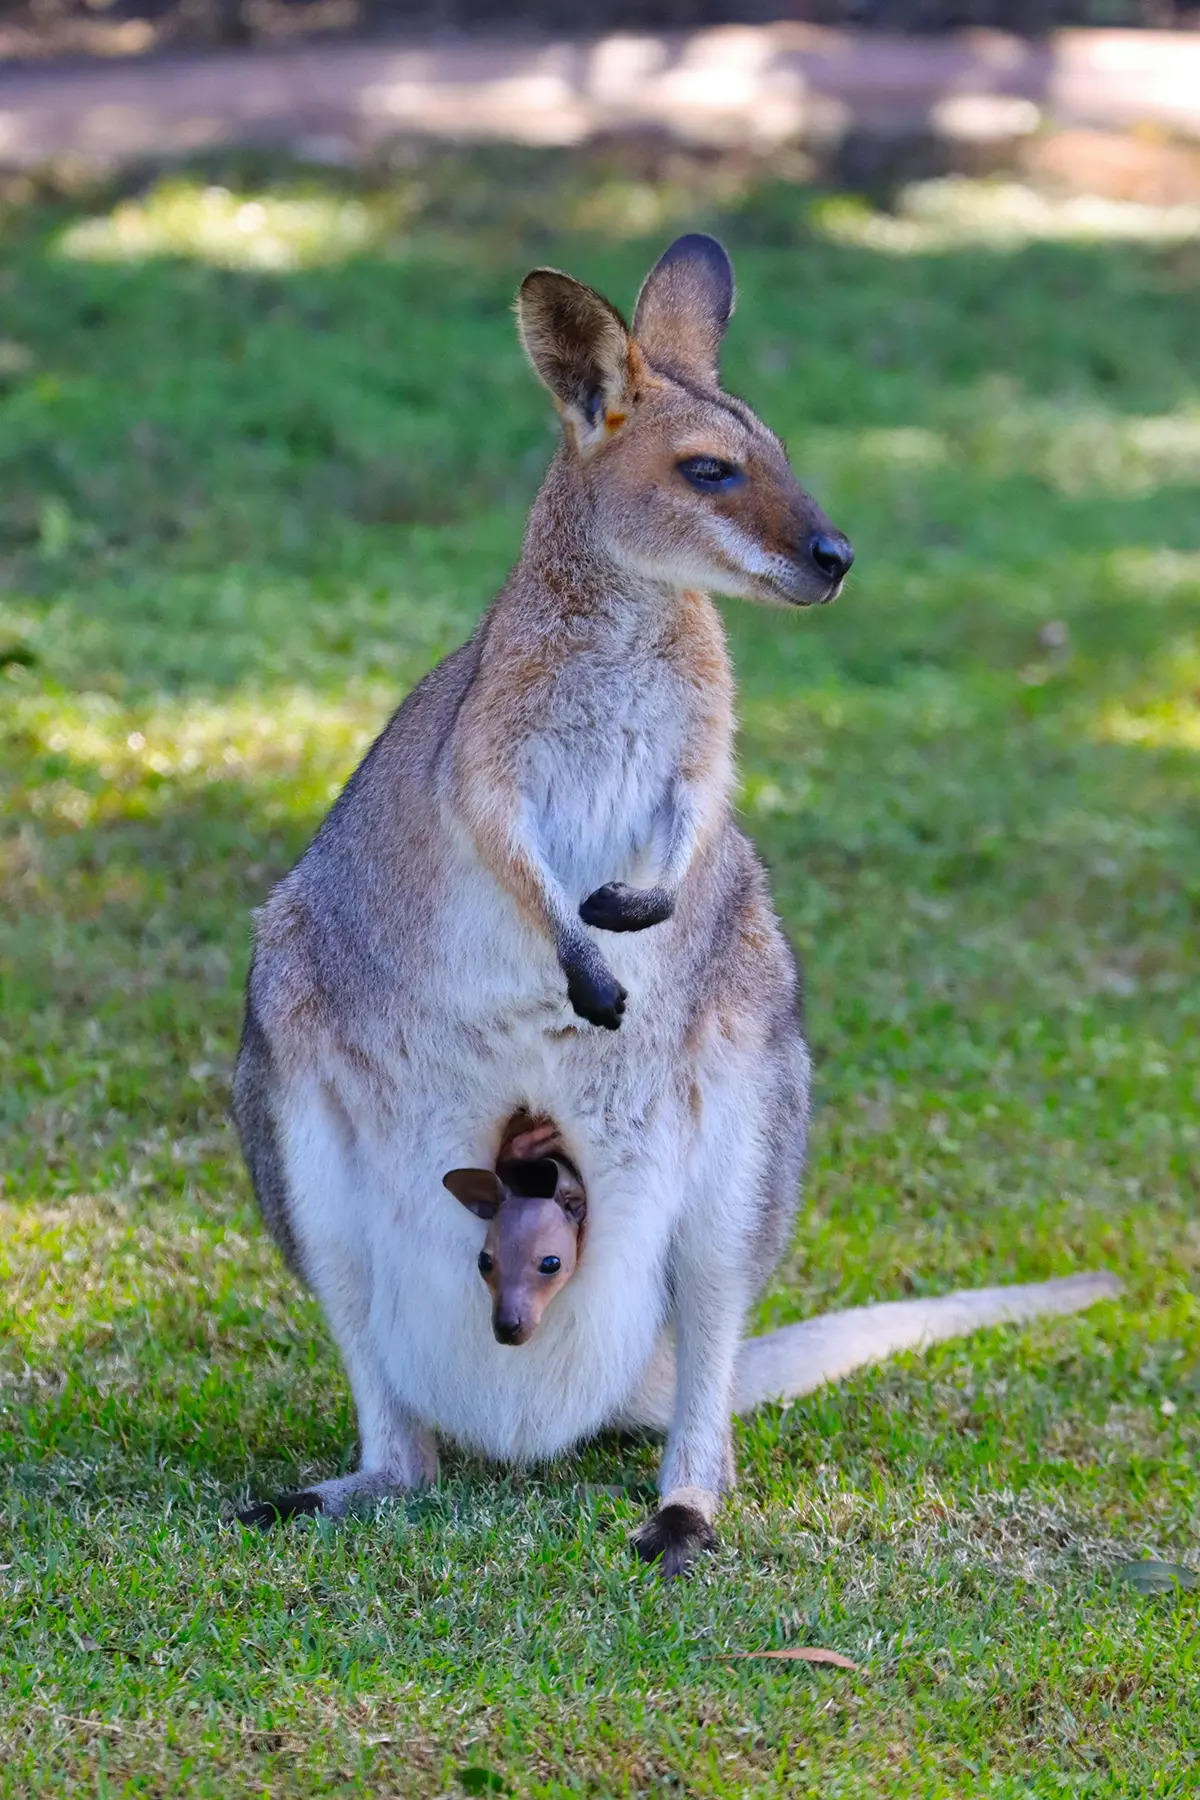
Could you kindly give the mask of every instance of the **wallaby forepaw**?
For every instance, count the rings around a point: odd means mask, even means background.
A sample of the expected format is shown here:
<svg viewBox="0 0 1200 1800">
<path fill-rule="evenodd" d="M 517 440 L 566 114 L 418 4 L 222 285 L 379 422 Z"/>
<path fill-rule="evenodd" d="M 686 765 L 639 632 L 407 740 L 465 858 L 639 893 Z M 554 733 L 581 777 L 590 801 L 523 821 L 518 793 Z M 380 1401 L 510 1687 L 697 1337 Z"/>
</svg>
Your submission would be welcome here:
<svg viewBox="0 0 1200 1800">
<path fill-rule="evenodd" d="M 313 1490 L 285 1492 L 271 1499 L 252 1503 L 246 1507 L 237 1509 L 237 1517 L 242 1524 L 265 1531 L 293 1517 L 314 1515 L 323 1512 L 321 1496 Z"/>
<path fill-rule="evenodd" d="M 683 1575 L 689 1571 L 700 1553 L 714 1549 L 717 1543 L 715 1531 L 701 1512 L 687 1505 L 671 1504 L 660 1508 L 634 1535 L 631 1541 L 634 1552 L 642 1561 L 659 1564 L 661 1576 L 668 1579 Z"/>
<path fill-rule="evenodd" d="M 582 902 L 578 912 L 583 922 L 595 928 L 613 932 L 640 931 L 665 921 L 674 912 L 674 900 L 670 893 L 662 887 L 639 889 L 620 882 L 611 882 L 597 889 Z"/>
<path fill-rule="evenodd" d="M 575 1013 L 592 1024 L 611 1030 L 619 1029 L 625 1008 L 627 996 L 626 991 L 606 968 L 580 970 L 572 973 L 568 979 L 568 997 Z"/>
</svg>

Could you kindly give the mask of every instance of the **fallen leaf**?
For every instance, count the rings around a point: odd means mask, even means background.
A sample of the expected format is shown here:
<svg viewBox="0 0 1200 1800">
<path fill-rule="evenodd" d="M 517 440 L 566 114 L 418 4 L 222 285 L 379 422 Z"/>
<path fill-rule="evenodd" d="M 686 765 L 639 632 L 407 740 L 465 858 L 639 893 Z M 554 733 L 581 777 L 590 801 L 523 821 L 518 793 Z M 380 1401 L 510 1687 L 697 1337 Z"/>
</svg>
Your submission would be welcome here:
<svg viewBox="0 0 1200 1800">
<path fill-rule="evenodd" d="M 724 1660 L 767 1659 L 802 1661 L 814 1664 L 828 1664 L 861 1673 L 861 1666 L 839 1653 L 825 1648 L 807 1646 L 742 1652 L 727 1653 Z"/>
<path fill-rule="evenodd" d="M 1174 1563 L 1145 1560 L 1122 1565 L 1116 1572 L 1118 1577 L 1145 1595 L 1200 1588 L 1200 1576 L 1194 1570 Z"/>
</svg>

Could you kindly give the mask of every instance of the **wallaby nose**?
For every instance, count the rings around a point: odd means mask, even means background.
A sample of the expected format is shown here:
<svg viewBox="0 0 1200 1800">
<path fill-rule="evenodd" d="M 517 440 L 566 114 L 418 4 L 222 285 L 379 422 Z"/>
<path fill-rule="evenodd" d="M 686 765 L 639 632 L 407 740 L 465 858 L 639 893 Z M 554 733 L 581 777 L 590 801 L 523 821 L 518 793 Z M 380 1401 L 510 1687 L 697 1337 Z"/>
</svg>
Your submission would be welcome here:
<svg viewBox="0 0 1200 1800">
<path fill-rule="evenodd" d="M 832 582 L 840 582 L 848 572 L 854 560 L 854 551 L 848 540 L 841 533 L 831 532 L 815 533 L 809 540 L 808 550 L 813 561 L 821 573 Z"/>
<path fill-rule="evenodd" d="M 523 1322 L 519 1313 L 496 1314 L 493 1321 L 494 1334 L 498 1342 L 509 1345 L 519 1343 Z"/>
</svg>

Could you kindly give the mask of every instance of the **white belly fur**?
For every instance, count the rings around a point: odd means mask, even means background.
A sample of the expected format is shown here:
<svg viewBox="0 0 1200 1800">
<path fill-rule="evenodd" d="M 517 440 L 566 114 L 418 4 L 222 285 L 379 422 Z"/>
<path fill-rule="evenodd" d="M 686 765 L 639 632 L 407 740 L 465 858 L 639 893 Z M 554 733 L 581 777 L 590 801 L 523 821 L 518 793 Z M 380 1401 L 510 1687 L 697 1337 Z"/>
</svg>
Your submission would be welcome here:
<svg viewBox="0 0 1200 1800">
<path fill-rule="evenodd" d="M 551 1305 L 534 1340 L 518 1349 L 500 1346 L 492 1335 L 490 1298 L 475 1266 L 484 1228 L 441 1192 L 419 1209 L 420 1257 L 396 1254 L 382 1232 L 375 1235 L 378 1272 L 371 1327 L 395 1391 L 419 1418 L 439 1431 L 496 1459 L 519 1462 L 554 1455 L 597 1431 L 623 1409 L 647 1365 L 658 1336 L 662 1314 L 664 1241 L 648 1247 L 639 1228 L 638 1196 L 610 1190 L 601 1196 L 596 1225 L 575 1278 Z"/>
<path fill-rule="evenodd" d="M 343 1062 L 293 1091 L 287 1136 L 295 1220 L 310 1277 L 331 1316 L 327 1286 L 354 1284 L 362 1299 L 352 1307 L 397 1398 L 436 1431 L 499 1460 L 521 1462 L 551 1456 L 599 1430 L 623 1411 L 645 1370 L 665 1322 L 667 1246 L 683 1200 L 682 1129 L 675 1104 L 656 1078 L 657 1058 L 637 1058 L 643 1092 L 625 1087 L 630 1058 L 603 1056 L 609 1045 L 582 1037 L 569 1054 L 532 1018 L 475 1056 L 410 1059 L 397 1074 L 395 1109 L 376 1129 L 362 1127 L 372 1110 Z M 589 1206 L 585 1249 L 575 1276 L 549 1308 L 533 1341 L 519 1348 L 499 1346 L 491 1332 L 491 1300 L 475 1265 L 486 1229 L 442 1187 L 441 1175 L 454 1166 L 491 1164 L 495 1131 L 517 1103 L 550 1113 L 585 1166 Z M 346 1141 L 346 1119 L 355 1119 L 353 1149 Z"/>
</svg>

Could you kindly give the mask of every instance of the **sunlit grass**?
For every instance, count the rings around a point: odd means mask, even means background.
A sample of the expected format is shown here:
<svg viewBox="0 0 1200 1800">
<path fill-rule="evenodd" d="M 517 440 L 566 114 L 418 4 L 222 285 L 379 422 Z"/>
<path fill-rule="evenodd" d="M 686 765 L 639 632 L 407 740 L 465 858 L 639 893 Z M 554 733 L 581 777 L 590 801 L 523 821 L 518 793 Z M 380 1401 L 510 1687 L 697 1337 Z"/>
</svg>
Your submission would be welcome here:
<svg viewBox="0 0 1200 1800">
<path fill-rule="evenodd" d="M 1188 204 L 1160 205 L 1085 195 L 1053 195 L 1014 181 L 975 179 L 958 175 L 911 183 L 902 188 L 892 211 L 875 210 L 864 198 L 841 196 L 820 203 L 814 214 L 817 227 L 835 241 L 893 255 L 923 254 L 970 245 L 1009 250 L 1033 242 L 1120 242 L 1177 243 L 1200 237 L 1200 207 Z"/>
<path fill-rule="evenodd" d="M 1153 491 L 1169 483 L 1200 488 L 1200 414 L 1191 409 L 1155 417 L 1136 416 L 1102 406 L 1048 402 L 1022 392 L 1011 379 L 994 374 L 947 406 L 948 417 L 942 430 L 914 427 L 827 432 L 811 436 L 810 456 L 826 471 L 846 470 L 861 475 L 875 465 L 884 476 L 914 474 L 968 458 L 972 467 L 1001 479 L 1032 475 L 1065 495 L 1113 494 L 1122 497 Z"/>
<path fill-rule="evenodd" d="M 0 810 L 0 1609 L 0 1794 L 393 1795 L 648 1796 L 1030 1800 L 1183 1794 L 1196 1735 L 1194 1594 L 1146 1600 L 1113 1575 L 1127 1555 L 1196 1563 L 1200 1306 L 1196 694 L 1200 687 L 1196 252 L 1190 242 L 1070 234 L 1053 208 L 996 239 L 984 187 L 910 199 L 894 219 L 817 200 L 782 163 L 754 169 L 495 154 L 432 159 L 370 182 L 247 166 L 28 212 L 0 242 Z M 534 262 L 572 267 L 628 307 L 649 259 L 675 226 L 715 225 L 734 246 L 742 288 L 725 361 L 730 384 L 762 409 L 859 555 L 839 606 L 804 615 L 727 608 L 742 714 L 739 800 L 804 963 L 819 1090 L 811 1172 L 793 1246 L 758 1318 L 1108 1263 L 1129 1285 L 1123 1303 L 902 1361 L 739 1428 L 740 1492 L 723 1519 L 723 1547 L 691 1584 L 665 1591 L 626 1551 L 654 1473 L 654 1446 L 609 1438 L 545 1470 L 500 1473 L 452 1453 L 436 1491 L 356 1525 L 249 1539 L 226 1524 L 230 1499 L 338 1470 L 353 1456 L 354 1415 L 333 1347 L 260 1228 L 226 1118 L 252 909 L 291 862 L 395 701 L 465 634 L 512 562 L 552 425 L 512 338 L 511 294 Z M 843 1650 L 866 1673 L 723 1660 L 726 1651 L 811 1643 Z M 828 226 L 841 215 L 912 228 L 904 254 Z"/>
<path fill-rule="evenodd" d="M 378 180 L 360 194 L 323 188 L 317 176 L 300 181 L 245 182 L 235 186 L 178 174 L 156 181 L 143 193 L 66 226 L 57 237 L 57 252 L 70 259 L 117 263 L 173 255 L 231 269 L 281 273 L 343 261 L 371 249 L 400 249 L 423 218 L 435 224 L 443 215 L 449 197 L 442 181 L 404 170 Z M 1200 239 L 1200 207 L 1188 204 L 1159 205 L 1082 195 L 1055 195 L 1014 181 L 950 176 L 904 184 L 886 211 L 860 196 L 831 194 L 812 203 L 809 216 L 816 231 L 833 242 L 901 256 L 972 246 L 1002 251 L 1037 242 L 1182 244 Z M 684 223 L 696 206 L 735 211 L 754 199 L 756 180 L 802 180 L 807 166 L 795 152 L 782 150 L 747 165 L 674 154 L 665 175 L 652 178 L 598 159 L 590 177 L 575 176 L 568 160 L 554 186 L 539 178 L 531 193 L 506 195 L 505 206 L 563 230 L 618 240 L 638 238 Z M 468 176 L 469 204 L 477 204 L 476 178 Z"/>
<path fill-rule="evenodd" d="M 380 235 L 378 222 L 364 201 L 336 196 L 271 192 L 233 192 L 227 187 L 178 178 L 160 182 L 142 198 L 121 201 L 110 213 L 76 222 L 62 232 L 58 248 L 65 257 L 104 261 L 138 261 L 155 256 L 186 256 L 221 267 L 265 271 L 286 271 L 340 260 L 359 253 Z"/>
<path fill-rule="evenodd" d="M 1137 683 L 1134 694 L 1123 700 L 1115 700 L 1103 709 L 1100 716 L 1100 736 L 1114 743 L 1163 748 L 1175 747 L 1200 751 L 1200 632 L 1175 639 L 1161 649 L 1148 673 Z"/>
<path fill-rule="evenodd" d="M 25 797 L 31 816 L 63 820 L 75 826 L 94 825 L 120 814 L 131 800 L 150 813 L 171 805 L 182 793 L 225 781 L 287 783 L 295 812 L 303 819 L 322 798 L 331 799 L 341 784 L 347 764 L 356 760 L 378 728 L 389 694 L 377 685 L 354 698 L 323 698 L 301 689 L 244 692 L 224 701 L 195 698 L 129 707 L 102 693 L 19 701 L 10 720 L 38 761 L 38 778 Z M 46 779 L 46 768 L 63 758 L 79 779 Z"/>
<path fill-rule="evenodd" d="M 1169 596 L 1193 590 L 1200 601 L 1200 552 L 1158 547 L 1132 546 L 1113 554 L 1111 561 L 1114 571 L 1130 593 L 1152 599 L 1156 596 Z"/>
</svg>

